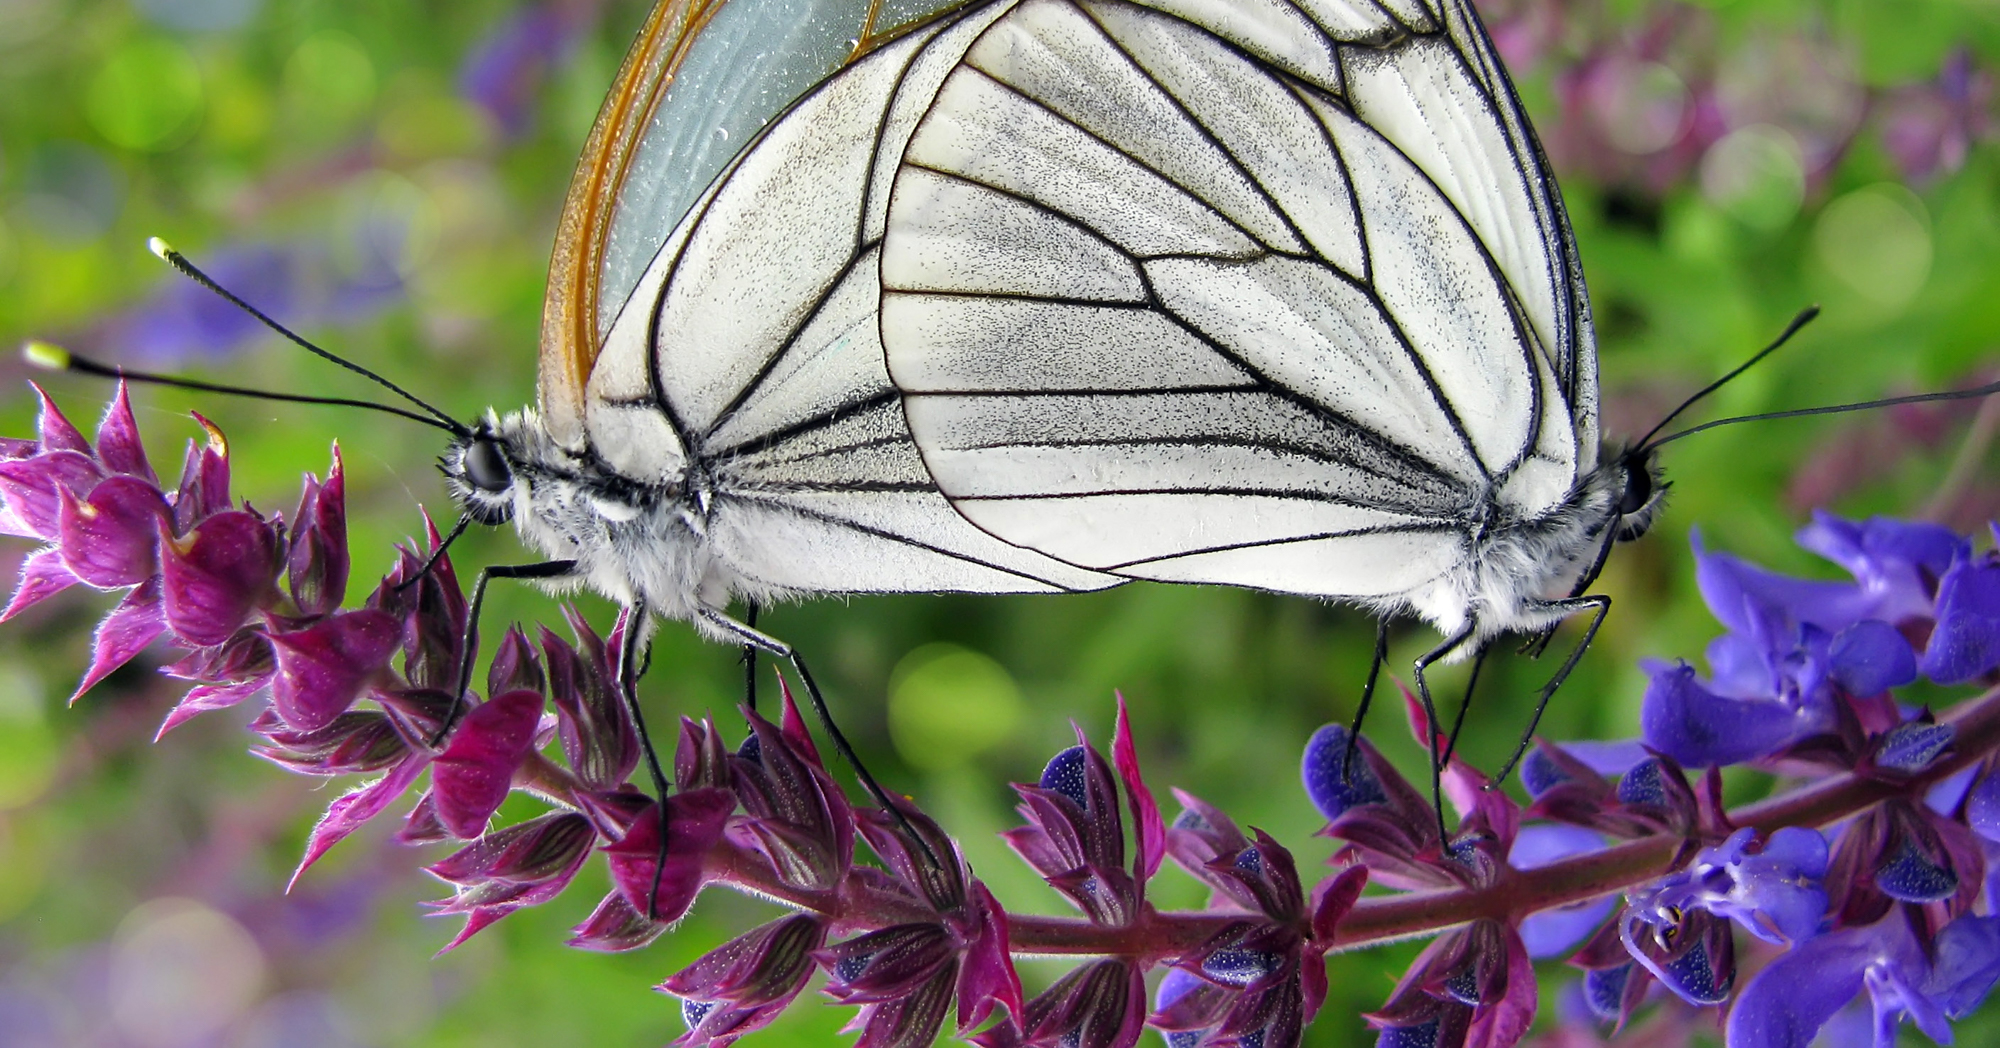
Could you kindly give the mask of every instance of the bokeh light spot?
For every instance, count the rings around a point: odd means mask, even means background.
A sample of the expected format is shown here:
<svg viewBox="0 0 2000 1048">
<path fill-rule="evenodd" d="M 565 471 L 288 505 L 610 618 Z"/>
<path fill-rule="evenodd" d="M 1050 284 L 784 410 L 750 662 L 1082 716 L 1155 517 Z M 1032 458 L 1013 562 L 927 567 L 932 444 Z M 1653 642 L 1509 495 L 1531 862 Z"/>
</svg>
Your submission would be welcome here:
<svg viewBox="0 0 2000 1048">
<path fill-rule="evenodd" d="M 202 106 L 203 87 L 200 69 L 186 49 L 169 40 L 140 38 L 119 45 L 90 79 L 84 97 L 84 111 L 93 128 L 112 144 L 133 151 L 159 151 L 184 143 L 195 128 Z"/>
<path fill-rule="evenodd" d="M 319 129 L 322 133 L 339 130 L 367 110 L 374 100 L 377 88 L 375 68 L 365 49 L 351 36 L 332 29 L 315 33 L 298 46 L 287 61 L 283 75 L 284 103 L 289 115 L 302 126 Z"/>
<path fill-rule="evenodd" d="M 1820 264 L 1847 288 L 1880 307 L 1894 310 L 1908 305 L 1922 289 L 1929 276 L 1933 258 L 1933 247 L 1927 212 L 1921 200 L 1900 185 L 1883 183 L 1856 190 L 1837 198 L 1821 212 L 1813 232 L 1815 254 Z"/>
<path fill-rule="evenodd" d="M 1604 90 L 1592 96 L 1594 116 L 1608 142 L 1624 153 L 1643 156 L 1655 153 L 1674 143 L 1681 135 L 1687 123 L 1690 99 L 1688 89 L 1678 74 L 1658 62 L 1630 62 L 1611 70 Z"/>
<path fill-rule="evenodd" d="M 263 952 L 242 925 L 229 916 L 195 900 L 162 897 L 135 907 L 120 925 L 109 973 L 109 998 L 112 1020 L 130 1043 L 145 1048 L 182 1048 L 207 1042 L 241 1016 L 261 993 L 266 972 Z"/>
<path fill-rule="evenodd" d="M 1700 183 L 1705 196 L 1725 212 L 1749 227 L 1768 232 L 1785 227 L 1796 215 L 1804 199 L 1805 179 L 1801 148 L 1791 134 L 1778 126 L 1760 124 L 1737 129 L 1718 141 L 1704 155 L 1700 169 Z"/>
<path fill-rule="evenodd" d="M 926 770 L 941 770 L 1005 742 L 1014 734 L 1023 718 L 1023 704 L 1019 688 L 1007 670 L 989 656 L 957 645 L 941 643 L 923 646 L 907 654 L 891 673 L 889 696 L 889 727 L 898 753 L 912 766 Z"/>
</svg>

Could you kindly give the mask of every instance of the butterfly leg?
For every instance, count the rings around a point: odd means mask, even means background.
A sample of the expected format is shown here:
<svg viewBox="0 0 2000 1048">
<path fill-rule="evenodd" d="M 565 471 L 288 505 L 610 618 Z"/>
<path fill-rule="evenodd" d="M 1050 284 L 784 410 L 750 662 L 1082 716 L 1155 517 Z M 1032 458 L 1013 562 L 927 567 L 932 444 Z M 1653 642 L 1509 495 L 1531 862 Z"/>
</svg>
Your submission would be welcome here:
<svg viewBox="0 0 2000 1048">
<path fill-rule="evenodd" d="M 751 712 L 755 713 L 757 705 L 756 662 L 758 650 L 756 644 L 744 643 L 741 660 L 745 670 L 745 705 Z M 754 630 L 758 618 L 759 606 L 753 601 L 748 603 L 744 624 Z"/>
<path fill-rule="evenodd" d="M 648 919 L 657 919 L 657 901 L 669 849 L 668 781 L 647 727 L 636 693 L 637 682 L 651 665 L 651 639 L 640 640 L 641 634 L 648 632 L 650 622 L 646 603 L 640 599 L 625 609 L 623 638 L 618 654 L 618 670 L 617 685 L 626 705 L 648 766 L 649 774 L 656 791 L 659 824 L 655 874 L 648 896 L 645 912 Z M 634 654 L 644 651 L 636 660 Z"/>
<path fill-rule="evenodd" d="M 464 707 L 464 697 L 470 684 L 475 661 L 479 621 L 488 584 L 494 578 L 521 579 L 552 579 L 571 575 L 577 563 L 573 560 L 558 560 L 522 565 L 497 565 L 483 568 L 476 581 L 468 606 L 466 623 L 461 640 L 461 651 L 452 703 L 441 725 L 430 740 L 430 747 L 437 748 L 453 728 Z"/>
<path fill-rule="evenodd" d="M 1615 519 L 1604 529 L 1604 537 L 1600 544 L 1591 566 L 1578 580 L 1569 595 L 1570 600 L 1579 600 L 1601 575 L 1617 539 L 1619 522 Z M 1531 638 L 1521 647 L 1521 652 L 1539 659 L 1555 636 L 1556 626 L 1552 625 Z"/>
<path fill-rule="evenodd" d="M 867 769 L 835 722 L 818 686 L 801 655 L 792 646 L 712 609 L 703 608 L 699 613 L 703 620 L 737 638 L 745 645 L 789 662 L 805 688 L 816 715 L 836 751 L 855 773 L 856 777 L 878 805 L 888 812 L 906 836 L 916 842 L 934 869 L 941 869 L 943 864 L 926 839 L 915 831 L 901 809 Z"/>
<path fill-rule="evenodd" d="M 1371 662 L 1362 697 L 1351 724 L 1342 765 L 1344 780 L 1351 784 L 1353 767 L 1362 726 L 1371 704 L 1381 670 L 1386 660 L 1388 640 L 1389 621 L 1386 617 L 1377 620 L 1376 638 Z"/>
<path fill-rule="evenodd" d="M 1444 765 L 1438 741 L 1438 718 L 1427 678 L 1427 670 L 1433 664 L 1449 655 L 1469 641 L 1476 632 L 1477 623 L 1469 620 L 1464 628 L 1415 660 L 1413 672 L 1420 700 L 1426 719 L 1426 745 L 1431 761 L 1431 797 L 1436 811 L 1441 846 L 1446 846 L 1449 840 L 1444 819 L 1444 805 L 1442 795 L 1442 772 Z"/>
<path fill-rule="evenodd" d="M 1456 716 L 1440 761 L 1441 765 L 1448 766 L 1457 746 L 1481 672 L 1492 648 L 1489 646 L 1481 648 L 1475 656 L 1459 710 Z"/>
<path fill-rule="evenodd" d="M 1611 606 L 1610 597 L 1603 595 L 1591 595 L 1547 602 L 1541 606 L 1545 609 L 1560 611 L 1567 615 L 1595 608 L 1595 613 L 1582 639 L 1539 693 L 1537 705 L 1513 753 L 1495 776 L 1488 788 L 1496 786 L 1508 775 L 1523 757 L 1553 694 L 1561 687 L 1592 643 Z"/>
</svg>

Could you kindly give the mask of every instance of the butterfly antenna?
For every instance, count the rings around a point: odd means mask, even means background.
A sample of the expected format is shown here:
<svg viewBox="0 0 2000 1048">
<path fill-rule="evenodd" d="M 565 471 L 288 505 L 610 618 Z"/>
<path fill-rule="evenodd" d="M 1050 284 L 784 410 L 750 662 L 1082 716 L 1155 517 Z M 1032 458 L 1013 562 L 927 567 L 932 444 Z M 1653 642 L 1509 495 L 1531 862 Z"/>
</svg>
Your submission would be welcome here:
<svg viewBox="0 0 2000 1048">
<path fill-rule="evenodd" d="M 234 305 L 272 330 L 305 350 L 364 377 L 417 406 L 440 422 L 444 428 L 461 437 L 470 436 L 470 429 L 442 411 L 371 370 L 324 349 L 304 338 L 223 287 L 160 237 L 151 237 L 148 242 L 149 250 L 191 280 Z"/>
<path fill-rule="evenodd" d="M 1908 404 L 1940 402 L 1983 398 L 2000 392 L 2000 380 L 1967 389 L 1900 396 L 1856 403 L 1777 411 L 1715 420 L 1697 425 L 1662 438 L 1649 446 L 1655 448 L 1709 429 L 1746 422 L 1854 412 Z"/>
<path fill-rule="evenodd" d="M 291 394 L 202 381 L 129 369 L 92 360 L 50 343 L 31 339 L 22 346 L 22 358 L 33 367 L 51 371 L 65 371 L 133 382 L 275 401 L 361 408 L 395 415 L 457 434 L 458 430 L 443 424 L 433 417 L 393 406 L 362 400 Z"/>
<path fill-rule="evenodd" d="M 1799 312 L 1775 340 L 1738 366 L 1686 399 L 1643 436 L 1635 445 L 1636 449 L 1647 450 L 1660 445 L 1652 443 L 1652 438 L 1666 428 L 1674 419 L 1754 366 L 1786 344 L 1797 332 L 1819 315 L 1821 309 L 1816 304 Z"/>
<path fill-rule="evenodd" d="M 429 576 L 435 567 L 445 555 L 452 543 L 466 531 L 472 521 L 470 515 L 461 515 L 453 527 L 441 540 L 438 546 L 423 563 L 418 572 L 395 587 L 395 592 L 400 593 Z"/>
</svg>

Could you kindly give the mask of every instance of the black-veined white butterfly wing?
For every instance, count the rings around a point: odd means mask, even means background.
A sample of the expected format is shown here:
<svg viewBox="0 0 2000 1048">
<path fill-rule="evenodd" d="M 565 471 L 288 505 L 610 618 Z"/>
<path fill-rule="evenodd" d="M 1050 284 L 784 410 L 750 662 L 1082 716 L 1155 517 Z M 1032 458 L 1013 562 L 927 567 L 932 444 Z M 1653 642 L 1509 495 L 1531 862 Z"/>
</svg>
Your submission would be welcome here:
<svg viewBox="0 0 2000 1048">
<path fill-rule="evenodd" d="M 1593 452 L 1593 362 L 1560 210 L 1504 79 L 1496 81 L 1485 39 L 1462 6 L 1334 0 L 1156 0 L 1027 0 L 986 31 L 947 80 L 909 146 L 896 184 L 884 248 L 882 325 L 890 367 L 929 471 L 962 514 L 999 537 L 1089 568 L 1169 581 L 1216 582 L 1322 595 L 1393 599 L 1460 565 L 1471 536 L 1493 512 L 1531 516 L 1559 502 Z"/>
<path fill-rule="evenodd" d="M 1006 8 L 1000 6 L 949 19 L 887 44 L 810 92 L 754 140 L 696 203 L 653 258 L 607 335 L 586 387 L 585 427 L 597 452 L 620 473 L 642 483 L 675 484 L 695 476 L 709 550 L 736 578 L 771 591 L 1049 591 L 1098 588 L 1118 581 L 1000 541 L 967 524 L 938 492 L 916 452 L 884 365 L 877 321 L 879 243 L 895 161 L 928 101 L 969 42 Z"/>
</svg>

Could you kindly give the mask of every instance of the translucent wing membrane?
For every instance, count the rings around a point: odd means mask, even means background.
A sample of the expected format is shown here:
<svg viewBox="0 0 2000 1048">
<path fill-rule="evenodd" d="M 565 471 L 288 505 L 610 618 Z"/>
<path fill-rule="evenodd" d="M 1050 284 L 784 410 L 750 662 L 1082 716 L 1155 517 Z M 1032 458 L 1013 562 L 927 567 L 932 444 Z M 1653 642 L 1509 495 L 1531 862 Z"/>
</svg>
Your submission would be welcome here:
<svg viewBox="0 0 2000 1048">
<path fill-rule="evenodd" d="M 734 571 L 771 588 L 803 591 L 1048 591 L 1095 588 L 1120 582 L 1001 541 L 968 524 L 938 492 L 911 440 L 897 392 L 888 379 L 877 324 L 879 241 L 893 168 L 920 116 L 964 50 L 1006 8 L 989 7 L 930 25 L 883 45 L 804 97 L 753 142 L 698 201 L 655 256 L 610 329 L 587 387 L 587 434 L 606 462 L 637 481 L 700 486 L 710 550 Z"/>
<path fill-rule="evenodd" d="M 1461 5 L 1351 0 L 1025 0 L 987 28 L 946 78 L 903 155 L 882 248 L 882 330 L 890 367 L 927 470 L 965 517 L 1002 539 L 1093 569 L 1174 581 L 1217 582 L 1332 596 L 1399 595 L 1454 567 L 1491 513 L 1530 516 L 1552 509 L 1595 458 L 1594 352 L 1561 206 L 1484 35 Z"/>
<path fill-rule="evenodd" d="M 952 4 L 948 0 L 664 0 L 654 7 L 608 94 L 574 174 L 556 242 L 542 328 L 540 396 L 545 424 L 559 442 L 574 449 L 582 442 L 583 389 L 610 326 L 649 263 L 704 189 L 764 126 L 811 87 L 859 54 Z"/>
</svg>

